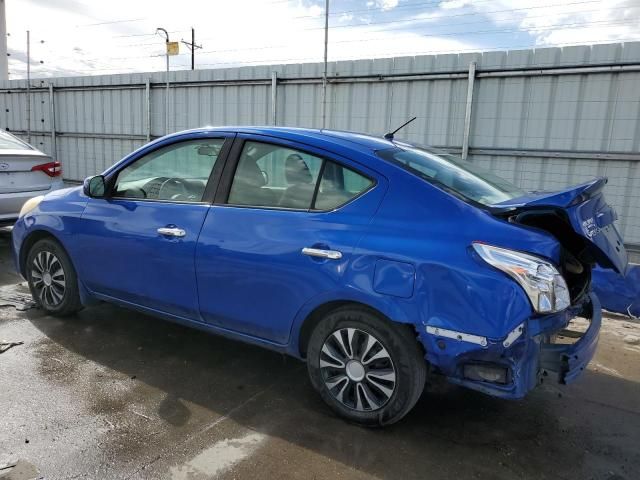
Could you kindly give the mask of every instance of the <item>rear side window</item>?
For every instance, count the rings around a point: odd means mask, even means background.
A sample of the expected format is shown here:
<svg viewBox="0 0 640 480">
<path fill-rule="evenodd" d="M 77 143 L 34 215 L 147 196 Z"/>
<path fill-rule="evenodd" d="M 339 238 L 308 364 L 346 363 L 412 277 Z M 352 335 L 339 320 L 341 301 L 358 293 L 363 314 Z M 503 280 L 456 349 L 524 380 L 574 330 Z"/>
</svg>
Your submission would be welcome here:
<svg viewBox="0 0 640 480">
<path fill-rule="evenodd" d="M 34 150 L 30 145 L 11 134 L 7 132 L 0 130 L 0 150 Z"/>
<path fill-rule="evenodd" d="M 246 141 L 233 180 L 228 200 L 229 204 L 247 206 L 279 208 L 299 210 L 332 210 L 348 202 L 373 186 L 374 182 L 366 177 L 334 162 L 294 149 L 260 142 Z"/>
<path fill-rule="evenodd" d="M 332 210 L 350 201 L 372 187 L 374 182 L 370 179 L 345 167 L 330 161 L 326 161 L 316 198 L 314 208 L 316 210 Z"/>
</svg>

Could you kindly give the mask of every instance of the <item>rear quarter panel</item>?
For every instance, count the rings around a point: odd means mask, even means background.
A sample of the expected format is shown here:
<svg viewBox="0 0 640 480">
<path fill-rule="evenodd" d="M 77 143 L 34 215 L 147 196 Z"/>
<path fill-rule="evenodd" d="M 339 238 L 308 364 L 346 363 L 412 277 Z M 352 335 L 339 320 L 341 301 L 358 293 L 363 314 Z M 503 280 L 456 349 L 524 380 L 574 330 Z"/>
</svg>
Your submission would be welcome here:
<svg viewBox="0 0 640 480">
<path fill-rule="evenodd" d="M 477 256 L 471 247 L 472 242 L 479 241 L 507 248 L 529 252 L 557 261 L 559 257 L 559 244 L 549 235 L 507 223 L 403 171 L 386 172 L 390 185 L 384 201 L 354 255 L 354 260 L 345 277 L 346 287 L 356 289 L 378 299 L 393 320 L 414 324 L 422 331 L 426 325 L 445 328 L 495 339 L 502 338 L 516 326 L 532 315 L 530 303 L 523 290 L 511 278 L 489 266 Z M 379 265 L 382 258 L 384 265 L 395 264 L 397 268 L 388 270 L 387 275 L 395 276 L 395 281 L 410 282 L 410 264 L 415 271 L 413 288 L 403 286 L 387 289 L 386 294 L 380 294 L 380 284 L 386 283 L 380 277 Z"/>
</svg>

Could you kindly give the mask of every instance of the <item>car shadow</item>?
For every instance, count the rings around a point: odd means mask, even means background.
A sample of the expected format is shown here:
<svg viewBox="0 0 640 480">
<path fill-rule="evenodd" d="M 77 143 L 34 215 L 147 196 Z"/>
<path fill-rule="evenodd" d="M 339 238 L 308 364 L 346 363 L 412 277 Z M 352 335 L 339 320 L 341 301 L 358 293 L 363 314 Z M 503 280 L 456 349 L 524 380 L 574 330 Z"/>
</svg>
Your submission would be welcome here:
<svg viewBox="0 0 640 480">
<path fill-rule="evenodd" d="M 16 272 L 10 255 L 0 255 L 0 287 L 8 285 L 12 285 L 24 281 Z M 11 232 L 10 228 L 4 227 L 0 227 L 0 252 L 10 252 Z"/>
<path fill-rule="evenodd" d="M 86 399 L 97 414 L 120 415 L 132 404 L 144 403 L 150 394 L 162 396 L 161 402 L 150 406 L 171 433 L 208 420 L 203 411 L 228 418 L 238 424 L 282 440 L 365 473 L 382 478 L 565 478 L 583 478 L 588 473 L 629 472 L 640 464 L 640 455 L 635 448 L 640 440 L 638 425 L 640 390 L 638 383 L 590 371 L 585 374 L 578 389 L 539 388 L 522 401 L 505 401 L 436 381 L 432 383 L 412 412 L 401 422 L 385 429 L 367 429 L 348 424 L 331 413 L 310 386 L 303 363 L 289 357 L 105 304 L 83 310 L 78 315 L 63 319 L 50 318 L 35 309 L 25 313 L 26 317 L 52 341 L 41 343 L 39 353 L 42 372 L 55 381 L 72 384 L 86 373 L 64 357 L 73 354 L 127 376 L 132 386 L 127 397 L 100 394 L 101 384 L 112 380 L 105 373 L 89 378 L 97 393 Z"/>
</svg>

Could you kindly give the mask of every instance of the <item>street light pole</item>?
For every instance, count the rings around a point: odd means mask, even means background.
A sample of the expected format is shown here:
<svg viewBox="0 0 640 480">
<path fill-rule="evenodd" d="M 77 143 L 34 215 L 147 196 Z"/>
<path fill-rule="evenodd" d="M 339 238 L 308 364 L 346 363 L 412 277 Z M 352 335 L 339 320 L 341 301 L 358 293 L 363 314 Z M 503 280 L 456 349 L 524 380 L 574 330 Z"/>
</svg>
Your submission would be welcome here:
<svg viewBox="0 0 640 480">
<path fill-rule="evenodd" d="M 169 39 L 169 35 L 166 29 L 159 27 L 156 29 L 156 33 L 160 32 L 164 33 L 166 39 L 165 42 L 166 69 L 166 82 L 165 105 L 165 134 L 169 134 L 169 91 L 170 87 L 169 72 L 170 67 L 169 60 L 169 51 L 168 47 Z"/>
</svg>

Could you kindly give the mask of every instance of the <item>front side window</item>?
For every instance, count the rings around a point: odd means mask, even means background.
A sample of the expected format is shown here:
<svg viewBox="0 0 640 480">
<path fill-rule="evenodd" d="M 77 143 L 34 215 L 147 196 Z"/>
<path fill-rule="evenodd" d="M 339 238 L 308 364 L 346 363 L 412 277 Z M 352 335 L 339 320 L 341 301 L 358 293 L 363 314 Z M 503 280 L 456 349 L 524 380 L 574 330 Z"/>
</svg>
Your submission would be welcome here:
<svg viewBox="0 0 640 480">
<path fill-rule="evenodd" d="M 181 142 L 167 146 L 154 151 L 137 160 L 123 169 L 118 175 L 113 192 L 114 197 L 187 202 L 202 202 L 206 186 L 224 143 L 224 139 L 203 139 Z"/>
<path fill-rule="evenodd" d="M 228 203 L 234 205 L 280 208 L 300 210 L 333 210 L 343 205 L 372 187 L 374 182 L 370 179 L 350 169 L 331 161 L 297 150 L 271 144 L 248 141 L 244 146 L 234 177 L 229 196 Z"/>
<path fill-rule="evenodd" d="M 470 200 L 486 205 L 492 205 L 525 195 L 525 192 L 509 182 L 476 165 L 449 154 L 417 146 L 396 142 L 398 147 L 375 152 L 382 158 L 398 165 L 411 173 L 428 181 L 433 181 L 465 199 Z"/>
</svg>

